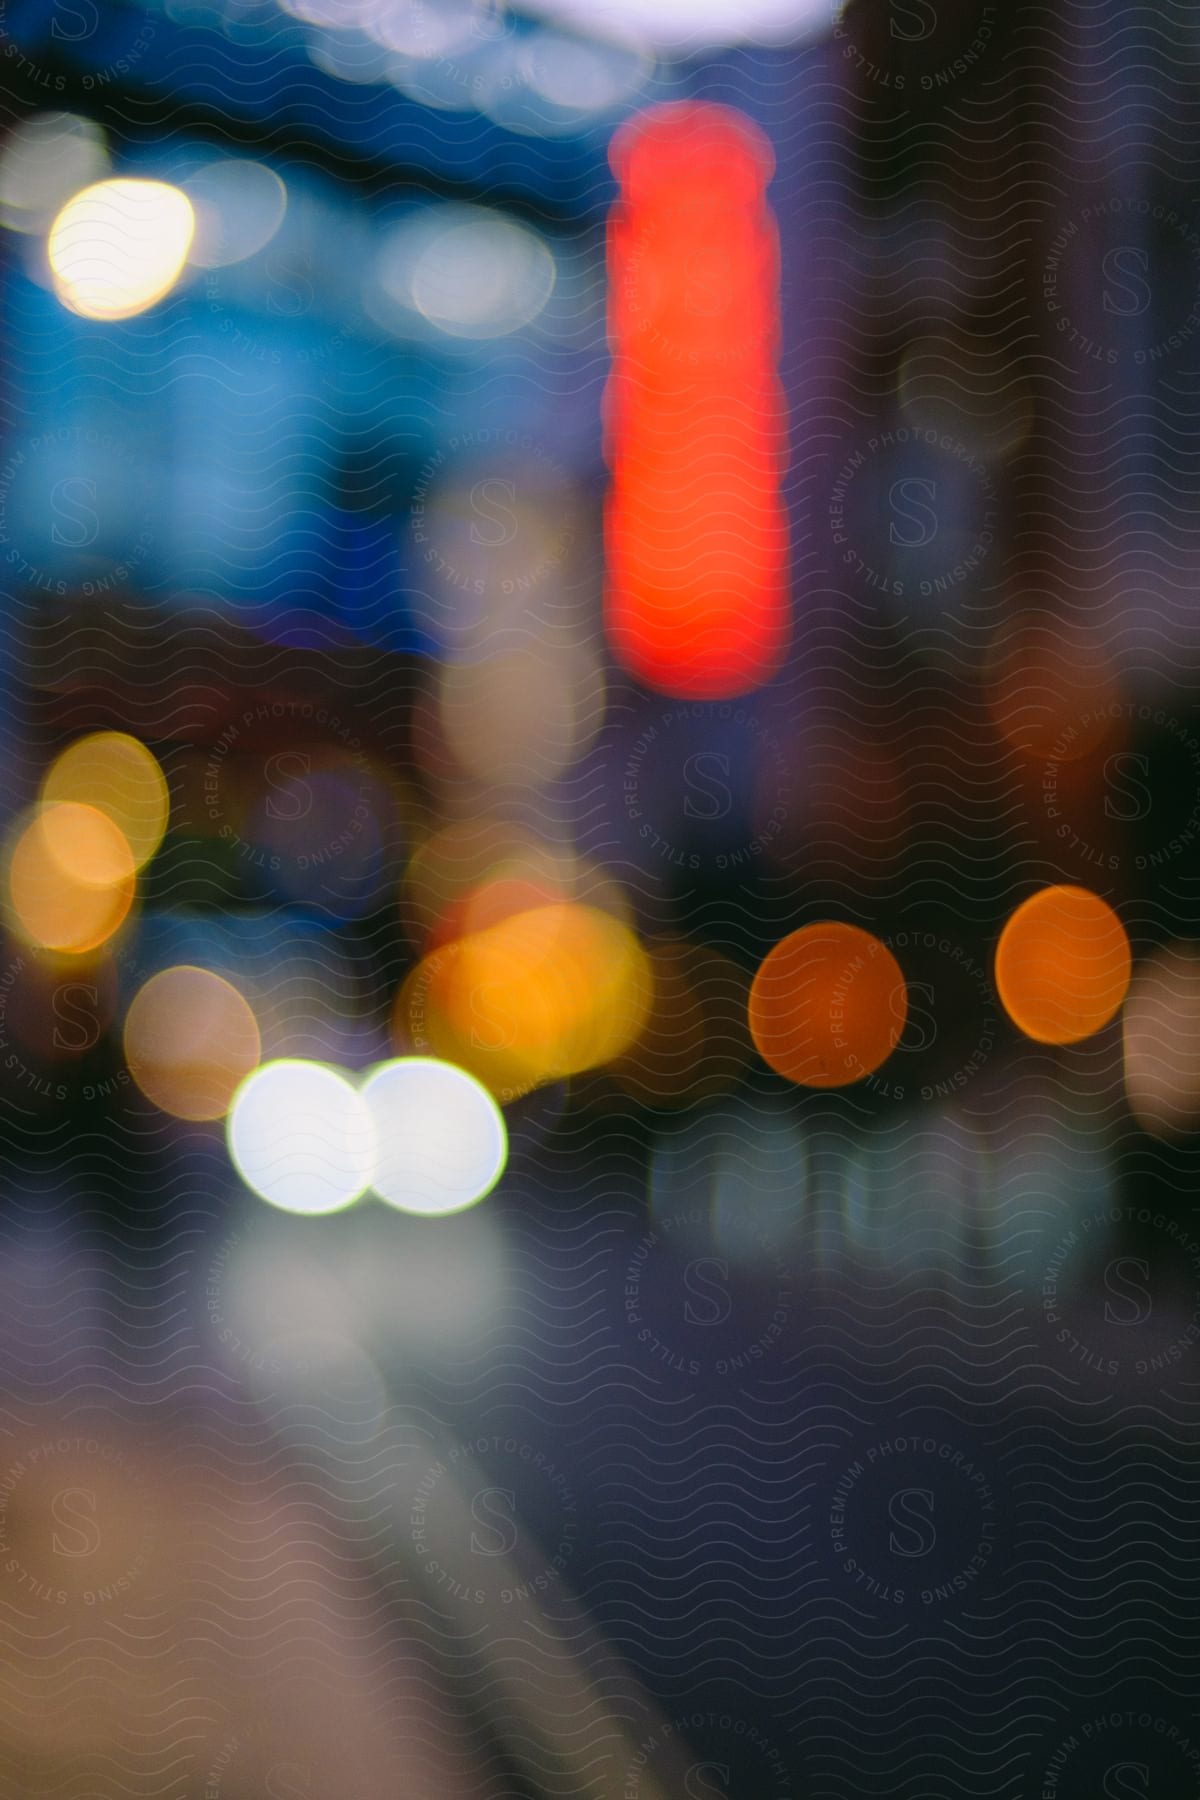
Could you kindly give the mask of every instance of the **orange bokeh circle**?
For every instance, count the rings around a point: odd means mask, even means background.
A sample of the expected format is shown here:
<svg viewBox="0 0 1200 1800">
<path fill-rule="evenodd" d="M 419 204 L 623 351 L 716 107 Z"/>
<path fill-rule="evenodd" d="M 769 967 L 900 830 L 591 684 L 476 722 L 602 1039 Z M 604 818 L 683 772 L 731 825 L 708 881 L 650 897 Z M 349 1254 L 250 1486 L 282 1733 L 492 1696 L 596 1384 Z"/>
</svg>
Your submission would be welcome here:
<svg viewBox="0 0 1200 1800">
<path fill-rule="evenodd" d="M 8 870 L 8 896 L 14 923 L 29 943 L 61 953 L 79 955 L 94 951 L 115 933 L 130 911 L 137 890 L 134 857 L 120 828 L 106 815 L 90 805 L 68 802 L 49 804 L 36 812 L 12 848 Z"/>
<path fill-rule="evenodd" d="M 1128 938 L 1117 914 L 1100 897 L 1079 886 L 1057 885 L 1039 891 L 1019 906 L 1005 925 L 997 947 L 995 965 L 997 991 L 1010 1018 L 1030 1039 L 1047 1044 L 1071 1044 L 1093 1035 L 1113 1018 L 1124 1000 L 1131 979 L 1132 959 Z"/>
<path fill-rule="evenodd" d="M 176 965 L 153 975 L 136 994 L 125 1019 L 124 1044 L 128 1067 L 140 1090 L 160 1109 L 187 1121 L 209 1121 L 224 1117 L 239 1085 L 260 1063 L 261 1041 L 256 1018 L 247 1002 L 228 980 L 213 972 L 191 965 Z"/>
<path fill-rule="evenodd" d="M 841 922 L 823 922 L 797 930 L 775 946 L 761 964 L 752 985 L 749 1006 L 750 1029 L 757 1050 L 775 1072 L 802 1086 L 831 1089 L 852 1084 L 872 1074 L 887 1058 L 902 1035 L 907 1015 L 907 991 L 903 973 L 889 950 L 869 932 Z"/>
</svg>

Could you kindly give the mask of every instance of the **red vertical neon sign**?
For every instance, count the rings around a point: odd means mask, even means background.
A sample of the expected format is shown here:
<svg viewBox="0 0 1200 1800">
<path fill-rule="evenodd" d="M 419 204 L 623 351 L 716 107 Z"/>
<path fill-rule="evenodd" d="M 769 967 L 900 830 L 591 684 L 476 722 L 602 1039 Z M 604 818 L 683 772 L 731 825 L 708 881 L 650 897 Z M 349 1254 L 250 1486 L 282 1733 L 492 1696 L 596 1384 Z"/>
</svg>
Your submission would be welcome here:
<svg viewBox="0 0 1200 1800">
<path fill-rule="evenodd" d="M 778 490 L 786 456 L 784 399 L 776 370 L 779 336 L 777 228 L 764 194 L 775 160 L 762 131 L 734 109 L 701 102 L 650 108 L 616 135 L 610 157 L 622 191 L 608 222 L 609 328 L 614 361 L 606 401 L 606 457 L 612 474 L 606 517 L 608 576 L 605 611 L 608 638 L 621 665 L 650 688 L 685 698 L 728 698 L 762 684 L 777 668 L 788 637 L 787 526 Z"/>
</svg>

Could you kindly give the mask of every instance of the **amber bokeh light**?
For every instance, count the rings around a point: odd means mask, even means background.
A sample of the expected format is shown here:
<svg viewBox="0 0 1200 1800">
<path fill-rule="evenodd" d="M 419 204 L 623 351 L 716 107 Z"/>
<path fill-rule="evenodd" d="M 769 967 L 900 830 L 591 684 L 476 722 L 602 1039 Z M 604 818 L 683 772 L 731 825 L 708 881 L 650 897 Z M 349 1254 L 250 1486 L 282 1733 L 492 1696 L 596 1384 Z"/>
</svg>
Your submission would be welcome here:
<svg viewBox="0 0 1200 1800">
<path fill-rule="evenodd" d="M 800 929 L 775 946 L 760 966 L 751 989 L 749 1012 L 751 1034 L 759 1052 L 774 1071 L 801 1086 L 833 1089 L 860 1081 L 880 1067 L 898 1043 L 907 1018 L 907 991 L 903 972 L 887 947 L 866 930 L 839 922 L 823 922 Z"/>
<path fill-rule="evenodd" d="M 1132 960 L 1128 938 L 1117 914 L 1098 896 L 1079 886 L 1058 885 L 1041 890 L 1019 906 L 1006 924 L 997 947 L 995 965 L 997 991 L 1008 1014 L 1021 1031 L 1038 1042 L 1063 1045 L 1078 1042 L 1093 1035 L 1113 1018 L 1123 1003 L 1131 977 Z"/>
<path fill-rule="evenodd" d="M 99 731 L 73 741 L 55 760 L 42 785 L 42 799 L 48 803 L 74 803 L 89 806 L 106 815 L 118 828 L 126 839 L 136 867 L 142 867 L 154 856 L 166 832 L 169 815 L 169 795 L 166 780 L 156 758 L 144 744 L 125 733 Z"/>
<path fill-rule="evenodd" d="M 641 1033 L 651 1004 L 653 977 L 650 962 L 631 930 L 597 908 L 564 902 L 520 911 L 431 953 L 409 975 L 399 995 L 395 1017 L 397 1048 L 440 1057 L 470 1072 L 501 1101 L 508 1101 L 541 1084 L 602 1065 L 623 1052 Z"/>
<path fill-rule="evenodd" d="M 261 1052 L 259 1029 L 249 1005 L 230 983 L 212 971 L 182 964 L 162 971 L 145 983 L 132 1002 L 125 1020 L 124 1041 L 127 1066 L 142 1092 L 160 1109 L 192 1122 L 223 1118 L 240 1083 L 259 1063 Z"/>
<path fill-rule="evenodd" d="M 21 833 L 12 851 L 9 869 L 9 896 L 14 922 L 24 937 L 36 946 L 66 954 L 79 955 L 95 950 L 112 936 L 128 915 L 136 893 L 134 856 L 122 831 L 106 814 L 87 804 L 65 803 L 42 807 Z"/>
</svg>

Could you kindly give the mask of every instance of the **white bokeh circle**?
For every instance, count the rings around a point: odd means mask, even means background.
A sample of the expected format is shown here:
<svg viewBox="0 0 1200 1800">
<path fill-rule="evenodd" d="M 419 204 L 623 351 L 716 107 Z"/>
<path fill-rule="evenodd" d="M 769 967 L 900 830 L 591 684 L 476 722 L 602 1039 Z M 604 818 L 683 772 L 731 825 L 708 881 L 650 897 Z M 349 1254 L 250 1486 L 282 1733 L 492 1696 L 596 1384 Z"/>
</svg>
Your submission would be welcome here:
<svg viewBox="0 0 1200 1800">
<path fill-rule="evenodd" d="M 281 1060 L 263 1064 L 241 1083 L 228 1114 L 227 1139 L 231 1159 L 246 1185 L 271 1204 L 289 1212 L 310 1215 L 330 1213 L 350 1205 L 370 1187 L 376 1170 L 377 1144 L 371 1113 L 363 1098 L 344 1076 L 321 1064 L 299 1060 Z"/>
<path fill-rule="evenodd" d="M 431 1058 L 409 1057 L 391 1060 L 374 1070 L 360 1091 L 373 1121 L 379 1155 L 372 1187 L 379 1198 L 405 1212 L 435 1217 L 460 1211 L 485 1197 L 501 1176 L 509 1153 L 504 1117 L 494 1099 L 478 1081 L 457 1066 Z"/>
</svg>

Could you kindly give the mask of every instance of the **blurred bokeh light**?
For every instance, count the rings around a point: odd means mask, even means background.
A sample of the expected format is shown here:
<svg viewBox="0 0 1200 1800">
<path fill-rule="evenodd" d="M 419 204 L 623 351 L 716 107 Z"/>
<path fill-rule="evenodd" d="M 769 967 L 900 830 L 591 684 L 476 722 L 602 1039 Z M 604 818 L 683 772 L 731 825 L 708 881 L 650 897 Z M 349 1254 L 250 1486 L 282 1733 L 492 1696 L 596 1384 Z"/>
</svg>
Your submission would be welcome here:
<svg viewBox="0 0 1200 1800">
<path fill-rule="evenodd" d="M 507 1157 L 507 1133 L 502 1114 L 489 1093 L 464 1070 L 430 1058 L 401 1058 L 389 1062 L 372 1072 L 361 1090 L 373 1119 L 378 1143 L 378 1159 L 371 1185 L 378 1197 L 400 1210 L 428 1217 L 459 1212 L 483 1199 L 501 1177 Z"/>
<path fill-rule="evenodd" d="M 143 867 L 154 856 L 166 832 L 170 807 L 168 786 L 162 770 L 153 754 L 138 740 L 125 733 L 103 731 L 75 740 L 55 759 L 43 782 L 41 796 L 45 803 L 73 802 L 92 807 L 107 816 L 124 836 L 137 868 Z"/>
<path fill-rule="evenodd" d="M 1130 1106 L 1141 1127 L 1158 1137 L 1169 1138 L 1194 1130 L 1200 1122 L 1200 950 L 1194 944 L 1172 943 L 1157 951 L 1139 966 L 1131 985 L 1123 1017 L 1125 1081 Z"/>
<path fill-rule="evenodd" d="M 92 951 L 109 939 L 127 917 L 136 894 L 135 858 L 123 833 L 107 814 L 90 805 L 68 802 L 40 806 L 16 841 L 11 853 L 8 873 L 10 905 L 18 928 L 31 943 L 56 951 L 77 954 Z"/>
<path fill-rule="evenodd" d="M 181 184 L 195 215 L 195 232 L 187 257 L 192 265 L 203 268 L 224 267 L 244 260 L 260 252 L 278 232 L 287 209 L 287 189 L 279 175 L 262 163 L 231 157 L 207 164 L 188 176 Z"/>
<path fill-rule="evenodd" d="M 903 1033 L 908 1007 L 906 983 L 901 967 L 886 946 L 866 930 L 837 921 L 803 927 L 776 945 L 760 965 L 752 985 L 749 1006 L 750 1029 L 756 1048 L 773 1070 L 799 1086 L 833 1088 L 854 1084 L 873 1074 L 888 1058 Z"/>
<path fill-rule="evenodd" d="M 266 1063 L 250 1075 L 237 1092 L 227 1119 L 227 1138 L 231 1159 L 246 1185 L 266 1201 L 284 1211 L 309 1215 L 338 1211 L 361 1197 L 371 1184 L 378 1158 L 374 1127 L 368 1107 L 348 1079 L 331 1068 L 296 1058 Z"/>
<path fill-rule="evenodd" d="M 537 641 L 519 650 L 493 652 L 483 657 L 445 661 L 440 682 L 440 718 L 447 742 L 464 771 L 495 784 L 540 788 L 580 758 L 603 723 L 604 678 L 597 658 L 585 649 L 555 649 Z"/>
<path fill-rule="evenodd" d="M 890 1430 L 929 1430 L 1019 1488 L 1034 1511 L 996 1542 L 1005 1590 L 961 1595 L 997 1695 L 1033 1745 L 1048 1604 L 1080 1624 L 1085 1659 L 1147 1658 L 1143 1595 L 1071 1572 L 1047 1600 L 1048 1528 L 1184 1597 L 1138 1520 L 1120 1540 L 1097 1471 L 1161 1496 L 1200 1335 L 1156 1282 L 1147 1384 L 1121 1258 L 1154 1237 L 1189 1287 L 1184 1188 L 1200 1118 L 1200 951 L 1187 912 L 1200 882 L 1199 624 L 1186 395 L 1196 270 L 1187 128 L 1149 168 L 1115 174 L 1175 28 L 1119 22 L 1134 87 L 1098 119 L 1115 67 L 1103 9 L 1079 8 L 1047 65 L 1055 9 L 857 0 L 239 0 L 0 0 L 10 107 L 0 133 L 0 249 L 7 342 L 0 520 L 10 628 L 0 643 L 8 785 L 1 865 L 0 1082 L 8 1160 L 0 1302 L 8 1433 L 61 1398 L 130 1407 L 160 1472 L 145 1490 L 169 1522 L 163 1582 L 106 1618 L 1 1584 L 0 1796 L 210 1793 L 494 1794 L 854 1792 L 1024 1780 L 985 1687 L 966 1674 L 975 1733 L 941 1740 L 946 1645 L 923 1584 L 957 1590 L 954 1518 L 886 1598 L 877 1580 L 831 1586 L 830 1455 L 889 1500 Z M 467 1533 L 439 1577 L 412 1552 L 416 1440 L 445 1455 L 441 1509 L 508 1494 L 470 1442 L 486 1429 L 528 1439 L 529 1470 L 568 1469 L 582 1499 L 573 1567 L 523 1580 L 555 1524 L 513 1485 L 518 1547 L 481 1562 Z M 732 1759 L 679 1714 L 689 1670 L 719 1683 Z M 107 1559 L 124 1556 L 142 1509 L 117 1481 L 98 1484 Z M 818 1675 L 772 1725 L 782 1756 L 764 1780 L 756 1728 L 814 1645 Z M 1077 1342 L 1043 1332 L 1056 1242 L 1063 1295 L 1088 1304 Z M 251 1727 L 242 1750 L 207 1737 L 233 1689 Z M 47 1533 L 16 1500 L 0 1526 L 44 1557 Z M 1163 1467 L 1107 1456 L 1122 1417 Z M 462 1782 L 412 1772 L 449 1735 Z M 309 1718 L 332 1719 L 345 1753 L 307 1751 Z M 496 1616 L 491 1581 L 511 1567 L 527 1592 Z M 798 1599 L 754 1621 L 762 1576 Z M 1065 252 L 1053 303 L 1040 259 L 1052 240 Z M 934 1730 L 918 1732 L 923 1645 Z M 364 1722 L 400 1743 L 376 1763 Z M 884 1576 L 886 1522 L 864 1560 Z"/>
<path fill-rule="evenodd" d="M 13 230 L 28 233 L 44 231 L 69 197 L 103 178 L 109 165 L 105 134 L 96 121 L 70 113 L 49 111 L 32 115 L 11 132 L 0 155 L 0 223 Z"/>
<path fill-rule="evenodd" d="M 1122 1005 L 1130 982 L 1132 959 L 1128 937 L 1118 915 L 1097 895 L 1078 886 L 1055 885 L 1033 895 L 1017 908 L 1005 926 L 996 949 L 995 967 L 997 991 L 1012 1021 L 1028 1036 L 1042 1043 L 1064 1045 L 1087 1039 L 1108 1023 Z"/>
<path fill-rule="evenodd" d="M 470 1071 L 498 1099 L 506 1103 L 545 1083 L 603 1065 L 637 1040 L 653 1000 L 653 970 L 634 933 L 617 919 L 593 907 L 565 902 L 531 907 L 452 941 L 426 956 L 406 978 L 398 997 L 394 1021 L 398 1047 L 427 1052 Z"/>
<path fill-rule="evenodd" d="M 777 228 L 763 194 L 775 163 L 768 139 L 749 119 L 728 107 L 680 103 L 649 109 L 618 130 L 609 153 L 622 190 L 609 222 L 609 319 L 614 358 L 607 396 L 606 439 L 612 481 L 606 513 L 607 569 L 606 624 L 614 653 L 631 674 L 657 691 L 695 698 L 729 698 L 762 684 L 779 666 L 790 632 L 787 586 L 788 527 L 778 490 L 786 457 L 785 400 L 776 370 L 779 329 Z"/>
<path fill-rule="evenodd" d="M 536 0 L 535 10 L 555 18 L 561 18 L 603 35 L 636 35 L 680 55 L 719 45 L 751 43 L 785 43 L 826 27 L 843 11 L 842 0 L 747 0 L 741 5 L 732 0 Z"/>
<path fill-rule="evenodd" d="M 379 295 L 375 309 L 383 324 L 403 323 L 387 306 L 387 301 L 451 337 L 482 340 L 507 335 L 532 322 L 543 310 L 554 290 L 557 272 L 554 256 L 542 236 L 491 209 L 449 204 L 417 210 L 390 231 L 379 247 L 374 273 Z"/>
<path fill-rule="evenodd" d="M 225 1116 L 237 1088 L 259 1063 L 261 1048 L 258 1028 L 250 1007 L 229 981 L 206 969 L 183 965 L 159 971 L 137 992 L 127 1014 L 124 1029 L 124 1049 L 129 1070 L 142 1092 L 162 1110 L 189 1121 L 211 1121 Z"/>
<path fill-rule="evenodd" d="M 96 182 L 73 196 L 62 208 L 51 226 L 46 249 L 57 296 L 69 310 L 93 320 L 121 320 L 143 312 L 170 292 L 184 269 L 194 233 L 195 217 L 190 201 L 180 189 L 160 181 L 121 177 Z"/>
</svg>

